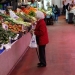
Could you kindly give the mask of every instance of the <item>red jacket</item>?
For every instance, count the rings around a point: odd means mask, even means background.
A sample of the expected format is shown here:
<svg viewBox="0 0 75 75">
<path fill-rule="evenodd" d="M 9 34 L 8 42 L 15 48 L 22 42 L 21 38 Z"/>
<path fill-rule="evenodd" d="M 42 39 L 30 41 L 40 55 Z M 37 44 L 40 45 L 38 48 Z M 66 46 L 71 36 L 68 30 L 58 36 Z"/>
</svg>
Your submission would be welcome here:
<svg viewBox="0 0 75 75">
<path fill-rule="evenodd" d="M 35 34 L 38 39 L 38 41 L 37 39 L 38 45 L 45 45 L 49 42 L 48 37 L 48 35 L 46 25 L 45 21 L 42 19 L 38 21 L 36 26 L 34 34 Z"/>
</svg>

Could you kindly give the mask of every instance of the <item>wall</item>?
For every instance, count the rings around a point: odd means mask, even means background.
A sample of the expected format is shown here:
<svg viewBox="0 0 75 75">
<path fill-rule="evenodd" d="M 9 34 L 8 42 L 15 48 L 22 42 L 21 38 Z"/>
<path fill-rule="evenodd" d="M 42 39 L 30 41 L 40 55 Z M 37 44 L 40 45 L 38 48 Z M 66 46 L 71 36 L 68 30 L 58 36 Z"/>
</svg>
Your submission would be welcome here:
<svg viewBox="0 0 75 75">
<path fill-rule="evenodd" d="M 47 10 L 47 2 L 50 2 L 50 5 L 54 5 L 52 4 L 57 5 L 58 5 L 59 8 L 61 8 L 62 2 L 64 0 L 43 0 L 44 2 L 44 6 Z"/>
<path fill-rule="evenodd" d="M 44 7 L 47 11 L 48 6 L 47 5 L 51 6 L 52 4 L 52 0 L 44 0 Z"/>
<path fill-rule="evenodd" d="M 57 5 L 58 5 L 59 8 L 62 8 L 62 1 L 65 1 L 65 0 L 52 0 L 52 4 Z M 71 5 L 72 1 L 73 0 L 66 0 L 66 1 L 65 4 L 66 5 L 68 3 L 70 3 Z M 75 2 L 75 0 L 74 0 L 74 4 Z"/>
<path fill-rule="evenodd" d="M 64 0 L 52 0 L 52 4 L 56 5 L 60 8 L 62 8 L 62 1 Z"/>
<path fill-rule="evenodd" d="M 59 5 L 57 6 L 60 7 L 60 0 L 53 0 L 53 4 L 55 5 Z"/>
</svg>

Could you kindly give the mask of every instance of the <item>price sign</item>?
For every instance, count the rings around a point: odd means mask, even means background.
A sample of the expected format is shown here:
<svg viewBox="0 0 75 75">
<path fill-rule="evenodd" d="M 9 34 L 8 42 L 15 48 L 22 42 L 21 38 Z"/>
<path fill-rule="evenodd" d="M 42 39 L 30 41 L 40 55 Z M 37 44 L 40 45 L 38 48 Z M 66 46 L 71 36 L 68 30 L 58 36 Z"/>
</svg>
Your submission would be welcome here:
<svg viewBox="0 0 75 75">
<path fill-rule="evenodd" d="M 8 25 L 4 23 L 2 23 L 2 28 L 6 30 L 8 30 Z"/>
</svg>

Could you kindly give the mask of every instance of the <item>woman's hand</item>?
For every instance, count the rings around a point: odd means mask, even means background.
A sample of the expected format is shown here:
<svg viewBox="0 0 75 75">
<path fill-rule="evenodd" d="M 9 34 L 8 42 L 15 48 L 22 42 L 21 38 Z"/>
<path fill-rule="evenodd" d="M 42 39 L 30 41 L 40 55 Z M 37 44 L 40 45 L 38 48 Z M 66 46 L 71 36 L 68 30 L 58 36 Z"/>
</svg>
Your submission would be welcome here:
<svg viewBox="0 0 75 75">
<path fill-rule="evenodd" d="M 34 34 L 34 30 L 32 28 L 30 31 L 31 34 Z"/>
</svg>

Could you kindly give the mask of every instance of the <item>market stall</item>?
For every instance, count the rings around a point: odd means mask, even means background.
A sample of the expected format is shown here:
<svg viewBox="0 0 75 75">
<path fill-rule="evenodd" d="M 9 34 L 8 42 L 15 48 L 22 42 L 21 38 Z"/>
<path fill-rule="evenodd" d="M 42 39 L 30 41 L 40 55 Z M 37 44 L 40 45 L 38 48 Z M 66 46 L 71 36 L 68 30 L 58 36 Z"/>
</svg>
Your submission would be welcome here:
<svg viewBox="0 0 75 75">
<path fill-rule="evenodd" d="M 36 23 L 37 19 L 36 21 L 35 14 L 36 10 L 37 12 L 37 8 L 35 8 L 30 6 L 24 7 L 26 6 L 21 6 L 21 7 L 16 9 L 16 10 L 13 11 L 13 9 L 12 11 L 10 5 L 8 8 L 8 11 L 2 10 L 0 10 L 0 65 L 1 63 L 0 70 L 0 75 L 8 75 L 12 70 L 15 66 L 20 60 L 27 50 L 31 39 L 31 33 L 30 35 L 29 31 L 32 27 L 32 25 Z M 39 9 L 38 10 L 39 10 L 43 12 L 45 14 L 46 14 L 45 12 Z"/>
<path fill-rule="evenodd" d="M 11 10 L 9 10 L 9 13 L 4 13 L 6 12 L 1 10 L 0 13 L 0 65 L 1 63 L 0 70 L 0 75 L 8 75 L 20 60 L 28 49 L 31 38 L 31 33 L 30 35 L 29 31 L 32 27 L 31 21 L 35 21 L 32 19 L 36 19 L 28 15 L 23 12 L 18 12 L 18 13 Z M 24 15 L 24 19 L 23 17 Z"/>
<path fill-rule="evenodd" d="M 12 45 L 10 49 L 6 50 L 1 54 L 0 55 L 0 65 L 1 63 L 0 68 L 0 75 L 6 75 L 12 71 L 12 70 L 20 60 L 27 50 L 29 44 L 31 39 L 31 35 L 32 34 L 28 33 L 23 36 L 17 41 Z"/>
</svg>

